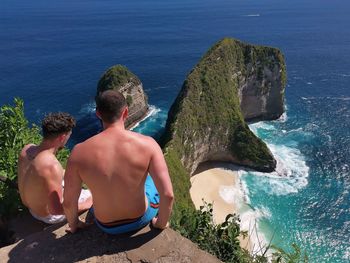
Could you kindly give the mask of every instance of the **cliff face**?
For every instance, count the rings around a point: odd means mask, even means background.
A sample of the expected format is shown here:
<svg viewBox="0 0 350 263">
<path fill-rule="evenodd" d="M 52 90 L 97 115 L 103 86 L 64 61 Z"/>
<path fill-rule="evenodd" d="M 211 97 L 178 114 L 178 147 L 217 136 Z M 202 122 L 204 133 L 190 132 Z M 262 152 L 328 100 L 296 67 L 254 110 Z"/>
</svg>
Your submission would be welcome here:
<svg viewBox="0 0 350 263">
<path fill-rule="evenodd" d="M 126 99 L 128 104 L 129 110 L 129 115 L 126 121 L 126 127 L 130 127 L 142 119 L 147 113 L 149 108 L 148 105 L 148 99 L 143 89 L 142 84 L 138 77 L 131 72 L 125 67 L 121 65 L 116 65 L 107 70 L 103 75 L 99 81 L 97 89 L 97 93 L 107 90 L 111 89 L 116 90 L 122 93 Z"/>
<path fill-rule="evenodd" d="M 247 45 L 244 48 L 245 71 L 237 71 L 238 87 L 238 92 L 241 109 L 245 120 L 271 120 L 279 118 L 284 111 L 284 95 L 286 80 L 286 72 L 284 60 L 282 53 L 278 49 L 272 48 Z"/>
<path fill-rule="evenodd" d="M 283 112 L 285 76 L 285 68 L 283 56 L 279 50 L 273 48 L 249 45 L 233 39 L 223 39 L 211 48 L 189 74 L 179 94 L 169 112 L 165 131 L 162 141 L 165 147 L 165 151 L 169 166 L 179 166 L 179 162 L 183 165 L 186 171 L 191 174 L 195 171 L 199 163 L 207 161 L 226 161 L 253 168 L 259 171 L 270 172 L 274 170 L 276 163 L 266 144 L 254 135 L 246 124 L 244 119 L 267 119 L 278 118 Z"/>
</svg>

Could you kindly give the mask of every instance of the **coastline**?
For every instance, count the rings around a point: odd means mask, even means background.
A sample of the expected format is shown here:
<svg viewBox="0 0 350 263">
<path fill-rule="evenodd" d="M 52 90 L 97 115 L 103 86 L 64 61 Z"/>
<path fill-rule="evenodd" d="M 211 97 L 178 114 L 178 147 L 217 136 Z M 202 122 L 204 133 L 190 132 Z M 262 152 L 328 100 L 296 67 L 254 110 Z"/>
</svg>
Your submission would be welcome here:
<svg viewBox="0 0 350 263">
<path fill-rule="evenodd" d="M 203 205 L 203 201 L 213 204 L 213 220 L 216 225 L 223 222 L 228 214 L 238 214 L 241 220 L 240 225 L 241 231 L 245 231 L 249 234 L 245 237 L 241 234 L 239 238 L 241 247 L 252 253 L 262 254 L 267 244 L 263 233 L 259 232 L 256 222 L 259 218 L 254 210 L 250 207 L 244 186 L 241 180 L 240 172 L 238 168 L 230 164 L 218 162 L 203 163 L 200 166 L 191 178 L 191 187 L 190 192 L 191 198 L 197 210 Z"/>
<path fill-rule="evenodd" d="M 153 105 L 148 105 L 148 109 L 147 111 L 139 120 L 132 123 L 126 128 L 129 130 L 134 130 L 136 128 L 143 122 L 153 115 L 159 112 L 159 109 Z"/>
</svg>

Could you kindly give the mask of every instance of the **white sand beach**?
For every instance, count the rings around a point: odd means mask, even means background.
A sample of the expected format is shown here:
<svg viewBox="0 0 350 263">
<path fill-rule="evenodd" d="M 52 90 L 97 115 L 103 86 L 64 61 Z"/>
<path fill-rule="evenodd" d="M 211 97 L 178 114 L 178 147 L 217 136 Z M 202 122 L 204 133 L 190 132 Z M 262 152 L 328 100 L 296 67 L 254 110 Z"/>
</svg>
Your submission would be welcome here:
<svg viewBox="0 0 350 263">
<path fill-rule="evenodd" d="M 209 164 L 202 164 L 198 173 L 191 177 L 191 185 L 190 194 L 197 210 L 203 203 L 203 201 L 213 204 L 213 219 L 216 224 L 223 222 L 228 214 L 232 214 L 234 213 L 239 214 L 239 210 L 242 200 L 244 199 L 242 190 L 240 185 L 240 181 L 238 171 L 226 169 L 222 163 L 211 163 Z M 251 250 L 251 243 L 249 237 L 245 238 L 241 236 L 240 241 L 243 248 Z"/>
<path fill-rule="evenodd" d="M 191 197 L 197 209 L 203 204 L 202 198 L 206 202 L 213 204 L 213 214 L 215 223 L 222 223 L 225 219 L 226 215 L 233 213 L 237 213 L 237 205 L 233 202 L 228 202 L 223 199 L 220 195 L 220 189 L 224 189 L 225 187 L 230 188 L 234 187 L 237 181 L 238 176 L 237 172 L 232 172 L 226 171 L 221 168 L 212 168 L 197 174 L 191 177 L 191 187 L 190 191 Z"/>
</svg>

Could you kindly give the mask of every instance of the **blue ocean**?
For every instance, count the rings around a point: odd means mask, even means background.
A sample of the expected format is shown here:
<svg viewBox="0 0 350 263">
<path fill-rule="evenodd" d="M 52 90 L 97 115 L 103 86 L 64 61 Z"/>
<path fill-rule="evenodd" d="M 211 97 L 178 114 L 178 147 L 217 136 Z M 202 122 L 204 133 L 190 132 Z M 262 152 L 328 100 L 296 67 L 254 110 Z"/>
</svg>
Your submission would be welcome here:
<svg viewBox="0 0 350 263">
<path fill-rule="evenodd" d="M 177 95 L 187 74 L 211 45 L 224 37 L 233 37 L 246 42 L 277 47 L 285 54 L 288 76 L 288 84 L 286 88 L 286 112 L 280 120 L 250 124 L 251 129 L 268 144 L 278 161 L 277 172 L 270 175 L 248 172 L 242 174 L 251 206 L 257 211 L 261 211 L 257 226 L 269 238 L 273 237 L 272 243 L 287 248 L 294 242 L 309 254 L 310 262 L 350 262 L 350 46 L 350 2 L 346 0 L 264 0 L 179 0 L 175 1 L 147 0 L 114 1 L 110 0 L 64 0 L 58 1 L 36 0 L 0 0 L 0 105 L 12 103 L 14 97 L 24 98 L 26 116 L 31 122 L 38 123 L 45 114 L 52 111 L 68 111 L 78 119 L 78 125 L 70 142 L 70 147 L 96 133 L 100 127 L 94 113 L 94 97 L 98 80 L 105 70 L 116 63 L 125 65 L 140 78 L 147 93 L 152 110 L 149 117 L 135 129 L 140 132 L 157 138 L 163 131 L 167 116 L 167 111 Z"/>
</svg>

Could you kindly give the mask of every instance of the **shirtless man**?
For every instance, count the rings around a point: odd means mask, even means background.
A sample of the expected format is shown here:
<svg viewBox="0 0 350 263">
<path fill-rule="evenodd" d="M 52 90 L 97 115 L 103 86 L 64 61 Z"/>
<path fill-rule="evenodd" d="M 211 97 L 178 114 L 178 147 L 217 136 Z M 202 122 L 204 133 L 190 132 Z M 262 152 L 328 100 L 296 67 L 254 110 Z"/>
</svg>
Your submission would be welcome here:
<svg viewBox="0 0 350 263">
<path fill-rule="evenodd" d="M 62 149 L 68 140 L 75 125 L 75 121 L 68 113 L 57 113 L 50 114 L 43 119 L 42 124 L 43 139 L 40 145 L 29 144 L 24 147 L 19 155 L 18 168 L 18 185 L 21 199 L 23 203 L 29 210 L 33 217 L 48 224 L 52 224 L 61 222 L 65 220 L 62 204 L 63 190 L 62 186 L 64 171 L 60 163 L 55 156 L 58 150 Z M 83 211 L 89 209 L 92 204 L 91 196 L 83 202 L 79 204 L 79 211 Z"/>
<path fill-rule="evenodd" d="M 125 129 L 124 124 L 128 114 L 128 110 L 125 99 L 121 93 L 110 90 L 99 94 L 96 98 L 96 114 L 102 121 L 104 129 L 101 133 L 92 137 L 84 142 L 75 146 L 68 161 L 65 177 L 64 208 L 69 225 L 69 231 L 73 233 L 85 225 L 78 218 L 78 209 L 77 202 L 82 181 L 86 184 L 92 192 L 93 200 L 93 210 L 96 224 L 105 232 L 112 234 L 124 233 L 142 228 L 151 221 L 155 228 L 163 229 L 167 227 L 173 204 L 173 190 L 166 163 L 162 152 L 158 144 L 152 138 Z"/>
</svg>

